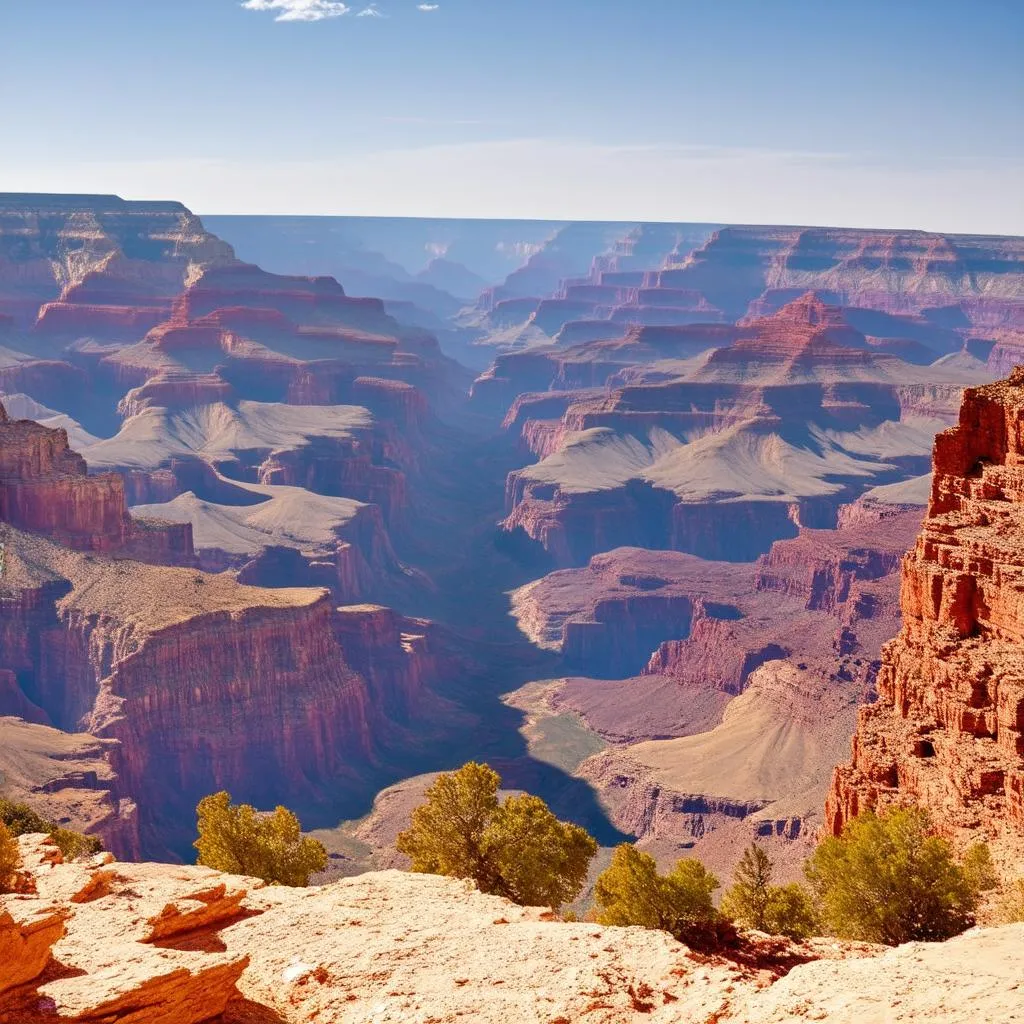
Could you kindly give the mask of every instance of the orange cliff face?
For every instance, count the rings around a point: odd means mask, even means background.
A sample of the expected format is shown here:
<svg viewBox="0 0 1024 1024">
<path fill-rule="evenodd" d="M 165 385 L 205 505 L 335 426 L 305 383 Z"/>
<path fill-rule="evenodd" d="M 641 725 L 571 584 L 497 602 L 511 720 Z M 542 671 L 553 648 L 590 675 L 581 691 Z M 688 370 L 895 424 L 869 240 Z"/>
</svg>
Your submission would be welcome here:
<svg viewBox="0 0 1024 1024">
<path fill-rule="evenodd" d="M 986 839 L 1013 850 L 1024 848 L 1024 367 L 1018 367 L 1007 381 L 965 391 L 959 424 L 937 437 L 934 455 L 934 481 L 928 514 L 914 550 L 904 560 L 901 602 L 905 621 L 901 634 L 884 649 L 877 703 L 861 708 L 851 763 L 836 769 L 826 806 L 826 827 L 836 835 L 850 818 L 866 810 L 916 802 L 929 810 L 942 830 L 957 840 Z"/>
</svg>

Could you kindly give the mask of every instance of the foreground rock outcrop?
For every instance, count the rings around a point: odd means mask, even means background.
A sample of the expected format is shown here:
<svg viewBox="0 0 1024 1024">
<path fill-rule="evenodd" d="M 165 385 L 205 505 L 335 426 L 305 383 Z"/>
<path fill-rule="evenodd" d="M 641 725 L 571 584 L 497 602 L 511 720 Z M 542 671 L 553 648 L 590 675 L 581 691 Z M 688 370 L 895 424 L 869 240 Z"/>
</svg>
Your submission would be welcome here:
<svg viewBox="0 0 1024 1024">
<path fill-rule="evenodd" d="M 1001 848 L 1024 850 L 1024 368 L 1018 368 L 1007 381 L 966 391 L 958 425 L 936 438 L 931 505 L 916 547 L 904 560 L 902 596 L 904 631 L 885 648 L 878 683 L 879 702 L 861 709 L 851 764 L 837 768 L 826 807 L 827 827 L 834 833 L 861 810 L 914 802 L 931 810 L 939 827 L 957 839 L 986 838 Z"/>
<path fill-rule="evenodd" d="M 816 939 L 800 945 L 754 936 L 743 964 L 693 952 L 662 932 L 562 922 L 547 909 L 518 907 L 501 898 L 482 895 L 460 880 L 390 871 L 350 878 L 321 888 L 287 889 L 198 867 L 116 863 L 107 854 L 87 863 L 66 864 L 42 836 L 20 839 L 32 892 L 0 898 L 0 950 L 22 954 L 0 958 L 0 1018 L 26 1024 L 103 1022 L 107 1024 L 252 1024 L 335 1024 L 370 1020 L 547 1024 L 591 1021 L 601 1024 L 782 1021 L 804 1016 L 840 1024 L 940 1012 L 942 1021 L 1012 1021 L 1024 975 L 1019 956 L 1024 926 L 973 932 L 943 946 L 914 945 L 883 953 L 879 948 Z"/>
</svg>

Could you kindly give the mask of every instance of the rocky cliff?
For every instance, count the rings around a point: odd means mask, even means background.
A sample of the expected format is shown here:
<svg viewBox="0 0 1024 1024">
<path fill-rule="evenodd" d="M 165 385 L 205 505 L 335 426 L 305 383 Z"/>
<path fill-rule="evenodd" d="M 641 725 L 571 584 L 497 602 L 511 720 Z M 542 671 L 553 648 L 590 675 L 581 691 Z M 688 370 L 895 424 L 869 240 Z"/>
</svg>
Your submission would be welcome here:
<svg viewBox="0 0 1024 1024">
<path fill-rule="evenodd" d="M 550 909 L 518 907 L 501 898 L 482 895 L 458 880 L 391 871 L 368 874 L 320 888 L 291 889 L 197 867 L 117 863 L 108 856 L 69 865 L 41 835 L 21 838 L 27 893 L 0 899 L 0 1013 L 10 1020 L 124 1024 L 198 1024 L 202 1021 L 328 1024 L 345 1020 L 476 1021 L 487 1024 L 510 1021 L 682 1024 L 685 1020 L 767 1024 L 805 1017 L 837 1024 L 889 1019 L 897 1013 L 912 1019 L 931 1017 L 956 1024 L 1014 1019 L 1021 979 L 1019 953 L 1024 926 L 975 931 L 945 944 L 917 944 L 893 950 L 822 939 L 799 944 L 752 934 L 743 964 L 694 952 L 662 932 L 562 922 Z"/>
<path fill-rule="evenodd" d="M 988 838 L 997 843 L 1024 847 L 1024 369 L 1017 368 L 1007 381 L 966 391 L 957 426 L 936 438 L 932 492 L 927 517 L 915 548 L 904 560 L 902 593 L 903 631 L 884 650 L 876 703 L 861 709 L 851 763 L 837 769 L 826 806 L 826 827 L 835 834 L 859 811 L 913 802 L 931 810 L 939 827 L 957 839 Z"/>
<path fill-rule="evenodd" d="M 0 522 L 45 535 L 60 543 L 82 550 L 127 552 L 160 561 L 187 562 L 192 558 L 191 530 L 185 526 L 131 520 L 128 513 L 123 480 L 116 473 L 89 477 L 85 460 L 70 448 L 66 430 L 50 429 L 30 420 L 11 421 L 0 404 Z"/>
<path fill-rule="evenodd" d="M 205 266 L 229 264 L 235 259 L 230 246 L 206 232 L 198 218 L 176 202 L 127 202 L 115 196 L 79 196 L 0 194 L 0 312 L 13 316 L 15 321 L 48 333 L 85 335 L 96 329 L 123 335 L 151 326 L 165 316 L 175 295 Z"/>
<path fill-rule="evenodd" d="M 431 648 L 429 624 L 402 619 L 384 609 L 350 608 L 339 614 L 323 590 L 250 588 L 231 578 L 76 553 L 40 538 L 5 528 L 4 616 L 0 662 L 47 722 L 69 731 L 83 730 L 107 744 L 100 757 L 109 769 L 100 772 L 113 799 L 139 808 L 136 839 L 127 843 L 116 815 L 76 823 L 94 826 L 121 853 L 186 851 L 190 842 L 192 809 L 200 797 L 221 787 L 263 807 L 282 800 L 300 808 L 325 808 L 345 803 L 338 781 L 357 779 L 387 734 L 389 721 L 407 720 L 444 664 Z M 25 780 L 29 789 L 46 784 L 38 778 Z"/>
</svg>

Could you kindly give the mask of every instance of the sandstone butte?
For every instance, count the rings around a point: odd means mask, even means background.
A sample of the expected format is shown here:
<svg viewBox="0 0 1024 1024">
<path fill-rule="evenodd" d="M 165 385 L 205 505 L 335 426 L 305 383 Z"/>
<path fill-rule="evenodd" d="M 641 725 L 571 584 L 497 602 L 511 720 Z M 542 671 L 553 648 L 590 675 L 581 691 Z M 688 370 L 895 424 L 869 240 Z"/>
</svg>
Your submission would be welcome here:
<svg viewBox="0 0 1024 1024">
<path fill-rule="evenodd" d="M 1023 924 L 974 931 L 943 945 L 912 944 L 893 950 L 821 939 L 799 944 L 754 935 L 742 962 L 695 953 L 661 932 L 563 922 L 543 908 L 525 908 L 479 893 L 460 880 L 390 871 L 367 874 L 321 887 L 289 889 L 202 868 L 149 863 L 121 864 L 106 853 L 88 862 L 63 863 L 59 851 L 40 835 L 19 839 L 25 870 L 20 894 L 0 897 L 0 1020 L 23 1023 L 138 1024 L 294 1024 L 416 1024 L 472 1021 L 484 1024 L 641 1024 L 725 1024 L 762 1024 L 805 1018 L 844 1024 L 929 1017 L 947 1022 L 1013 1021 L 1021 1005 Z"/>
<path fill-rule="evenodd" d="M 1003 860 L 1019 862 L 1024 848 L 1024 367 L 1018 367 L 1006 381 L 965 391 L 958 425 L 937 437 L 934 452 L 934 477 L 928 513 L 915 548 L 904 558 L 901 600 L 904 622 L 900 635 L 885 647 L 877 683 L 878 701 L 860 710 L 851 763 L 836 769 L 826 808 L 826 823 L 834 834 L 861 811 L 914 802 L 929 809 L 942 830 L 961 842 L 986 838 Z"/>
</svg>

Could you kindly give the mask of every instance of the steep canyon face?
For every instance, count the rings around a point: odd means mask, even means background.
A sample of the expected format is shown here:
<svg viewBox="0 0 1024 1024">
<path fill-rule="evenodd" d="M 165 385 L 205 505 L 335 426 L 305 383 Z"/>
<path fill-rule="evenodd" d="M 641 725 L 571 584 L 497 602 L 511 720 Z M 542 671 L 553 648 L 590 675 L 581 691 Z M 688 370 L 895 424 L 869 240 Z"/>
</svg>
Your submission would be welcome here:
<svg viewBox="0 0 1024 1024">
<path fill-rule="evenodd" d="M 1024 845 L 1024 368 L 1018 368 L 1007 381 L 966 391 L 957 426 L 936 438 L 932 494 L 922 532 L 903 564 L 901 600 L 904 619 L 902 633 L 885 648 L 878 679 L 878 702 L 861 709 L 850 764 L 837 768 L 825 811 L 827 828 L 836 833 L 850 817 L 862 811 L 913 802 L 929 809 L 942 829 L 961 842 L 983 838 L 1019 857 Z"/>
<path fill-rule="evenodd" d="M 993 683 L 939 705 L 881 649 L 900 628 L 900 563 L 920 526 L 930 486 L 934 516 L 967 515 L 973 530 L 954 559 L 947 526 L 926 528 L 949 600 L 904 582 L 905 633 L 935 600 L 940 625 L 1013 645 L 1011 557 L 1002 545 L 1019 495 L 994 419 L 980 412 L 986 450 L 959 455 L 942 439 L 936 479 L 929 481 L 933 437 L 956 421 L 963 387 L 992 381 L 1024 352 L 1021 239 L 835 230 L 684 225 L 214 218 L 206 225 L 178 204 L 136 204 L 105 197 L 0 197 L 0 422 L 0 705 L 5 787 L 57 817 L 100 833 L 119 854 L 188 855 L 196 800 L 217 787 L 262 806 L 283 801 L 319 830 L 368 811 L 375 791 L 470 759 L 492 760 L 511 787 L 533 789 L 609 843 L 631 834 L 666 861 L 692 851 L 725 872 L 749 837 L 763 837 L 787 871 L 814 839 L 832 766 L 844 758 L 860 704 L 877 690 L 882 699 L 862 714 L 861 735 L 889 704 L 917 722 L 917 708 L 987 741 L 1004 761 L 1016 727 L 1006 666 L 984 653 Z M 829 801 L 828 825 L 902 787 L 931 800 L 932 775 L 910 776 L 890 742 L 885 759 L 841 772 Z M 1015 770 L 1001 761 L 976 779 L 991 806 L 1020 804 Z M 409 801 L 385 801 L 368 831 L 393 837 Z M 899 664 L 923 657 L 932 633 L 920 627 Z"/>
</svg>

